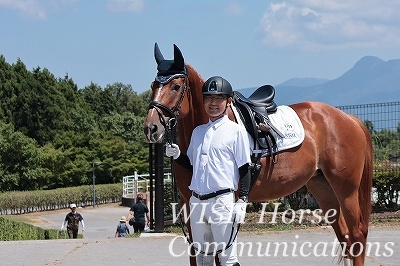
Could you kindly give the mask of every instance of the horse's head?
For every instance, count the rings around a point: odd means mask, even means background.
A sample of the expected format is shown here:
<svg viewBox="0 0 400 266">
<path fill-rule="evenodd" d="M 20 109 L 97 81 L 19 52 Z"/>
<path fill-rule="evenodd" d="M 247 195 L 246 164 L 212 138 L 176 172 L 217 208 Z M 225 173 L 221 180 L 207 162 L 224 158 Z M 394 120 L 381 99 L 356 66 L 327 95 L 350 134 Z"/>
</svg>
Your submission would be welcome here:
<svg viewBox="0 0 400 266">
<path fill-rule="evenodd" d="M 165 60 L 156 42 L 154 50 L 155 59 L 157 63 L 157 68 L 158 72 L 155 80 L 151 83 L 152 95 L 152 100 L 149 106 L 148 114 L 143 126 L 144 132 L 149 142 L 152 143 L 163 141 L 166 131 L 173 129 L 176 126 L 178 117 L 184 117 L 189 112 L 189 104 L 188 97 L 185 97 L 185 93 L 189 92 L 188 77 L 188 72 L 181 52 L 178 47 L 174 45 L 174 60 Z"/>
</svg>

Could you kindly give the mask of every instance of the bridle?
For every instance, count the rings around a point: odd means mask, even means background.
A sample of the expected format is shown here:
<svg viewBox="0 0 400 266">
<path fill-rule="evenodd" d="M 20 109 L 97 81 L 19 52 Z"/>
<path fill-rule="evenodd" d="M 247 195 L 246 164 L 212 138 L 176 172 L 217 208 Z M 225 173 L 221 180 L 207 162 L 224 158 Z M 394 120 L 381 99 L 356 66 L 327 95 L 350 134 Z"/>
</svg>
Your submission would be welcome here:
<svg viewBox="0 0 400 266">
<path fill-rule="evenodd" d="M 157 101 L 150 102 L 148 109 L 149 110 L 154 108 L 159 116 L 160 123 L 164 126 L 166 133 L 166 140 L 170 145 L 173 139 L 172 132 L 176 128 L 177 122 L 178 117 L 179 117 L 182 104 L 186 91 L 189 93 L 190 89 L 188 85 L 188 79 L 187 75 L 180 75 L 173 78 L 179 78 L 184 77 L 183 89 L 182 90 L 179 98 L 173 108 L 170 108 L 164 104 Z M 167 122 L 164 115 L 163 116 L 163 111 L 167 113 L 169 118 Z M 168 83 L 159 83 L 163 86 Z"/>
</svg>

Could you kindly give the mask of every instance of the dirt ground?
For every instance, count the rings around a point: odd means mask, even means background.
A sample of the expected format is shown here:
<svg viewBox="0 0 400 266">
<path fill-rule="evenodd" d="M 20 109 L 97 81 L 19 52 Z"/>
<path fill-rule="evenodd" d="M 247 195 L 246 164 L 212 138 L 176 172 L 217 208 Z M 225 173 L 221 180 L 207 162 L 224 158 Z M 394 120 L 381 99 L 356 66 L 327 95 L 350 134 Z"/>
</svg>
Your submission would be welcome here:
<svg viewBox="0 0 400 266">
<path fill-rule="evenodd" d="M 60 210 L 49 211 L 35 212 L 19 215 L 20 216 L 18 220 L 27 223 L 31 224 L 38 227 L 43 227 L 45 228 L 48 223 L 49 222 L 45 219 L 42 218 L 49 215 L 54 215 L 59 214 L 61 218 L 65 217 L 65 215 L 71 210 L 67 209 L 58 209 Z M 111 208 L 109 207 L 122 208 L 128 209 L 130 208 L 120 206 L 120 203 L 110 203 L 112 204 L 107 204 L 99 205 L 95 208 L 100 211 L 101 211 L 102 208 Z M 83 210 L 93 208 L 91 207 L 87 207 L 85 208 L 78 208 L 77 211 L 80 212 Z M 62 221 L 63 220 L 60 220 L 60 226 Z"/>
<path fill-rule="evenodd" d="M 318 217 L 312 214 L 308 214 L 304 213 L 302 218 L 297 210 L 294 215 L 290 213 L 283 214 L 282 212 L 275 213 L 265 213 L 262 218 L 259 212 L 247 212 L 245 222 L 242 226 L 242 231 L 284 230 L 312 228 L 315 227 L 328 226 L 323 220 L 319 221 Z M 396 211 L 372 212 L 371 217 L 370 226 L 374 226 L 378 227 L 383 226 L 400 226 L 400 210 Z M 70 209 L 62 209 L 53 211 L 37 212 L 20 215 L 19 216 L 18 220 L 40 227 L 46 228 L 48 224 L 48 220 L 42 218 L 48 215 L 60 214 L 60 218 L 67 213 Z M 95 208 L 101 211 L 101 208 L 108 208 L 113 207 L 122 209 L 123 208 L 127 209 L 127 207 L 120 206 L 120 203 L 113 203 L 101 205 Z M 88 207 L 80 210 L 90 209 L 92 207 Z"/>
</svg>

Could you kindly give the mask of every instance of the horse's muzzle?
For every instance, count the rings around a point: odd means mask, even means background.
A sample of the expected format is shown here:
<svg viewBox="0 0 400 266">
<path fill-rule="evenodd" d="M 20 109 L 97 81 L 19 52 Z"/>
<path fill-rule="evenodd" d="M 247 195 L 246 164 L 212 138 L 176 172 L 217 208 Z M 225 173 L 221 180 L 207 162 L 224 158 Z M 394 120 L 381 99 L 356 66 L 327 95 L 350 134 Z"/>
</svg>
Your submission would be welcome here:
<svg viewBox="0 0 400 266">
<path fill-rule="evenodd" d="M 159 127 L 155 124 L 151 123 L 147 123 L 149 124 L 143 126 L 143 130 L 149 143 L 158 143 L 162 142 L 165 134 L 165 130 L 159 131 Z"/>
</svg>

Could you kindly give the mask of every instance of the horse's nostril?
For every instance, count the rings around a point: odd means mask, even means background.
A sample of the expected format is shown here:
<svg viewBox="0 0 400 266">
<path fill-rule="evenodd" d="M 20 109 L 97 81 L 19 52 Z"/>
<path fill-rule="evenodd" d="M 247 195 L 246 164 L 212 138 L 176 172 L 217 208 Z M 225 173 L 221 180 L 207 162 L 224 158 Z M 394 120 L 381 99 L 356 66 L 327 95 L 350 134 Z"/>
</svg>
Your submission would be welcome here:
<svg viewBox="0 0 400 266">
<path fill-rule="evenodd" d="M 152 125 L 151 132 L 152 133 L 153 133 L 157 132 L 158 128 L 157 125 Z"/>
<path fill-rule="evenodd" d="M 144 134 L 149 138 L 156 133 L 157 133 L 158 128 L 157 125 L 153 124 L 148 124 L 148 125 L 143 127 Z"/>
</svg>

